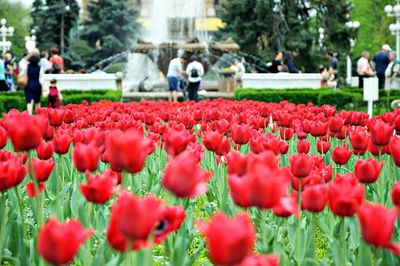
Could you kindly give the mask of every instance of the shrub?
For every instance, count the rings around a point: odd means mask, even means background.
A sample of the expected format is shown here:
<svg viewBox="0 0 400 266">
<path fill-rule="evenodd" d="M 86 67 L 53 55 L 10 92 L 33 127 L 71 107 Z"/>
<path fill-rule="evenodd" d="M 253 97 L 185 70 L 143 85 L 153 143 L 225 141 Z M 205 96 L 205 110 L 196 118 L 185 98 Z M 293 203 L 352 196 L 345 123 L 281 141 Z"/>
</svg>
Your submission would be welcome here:
<svg viewBox="0 0 400 266">
<path fill-rule="evenodd" d="M 109 90 L 94 90 L 88 91 L 70 90 L 62 91 L 63 97 L 62 105 L 73 103 L 74 104 L 80 104 L 84 99 L 90 103 L 97 102 L 101 100 L 114 101 L 120 101 L 122 96 L 121 91 Z M 15 108 L 21 111 L 26 109 L 25 97 L 23 92 L 0 92 L 0 113 L 7 112 L 11 109 Z M 41 97 L 41 106 L 47 106 L 47 97 Z"/>
<path fill-rule="evenodd" d="M 339 108 L 343 108 L 350 103 L 352 103 L 356 106 L 361 105 L 363 100 L 362 98 L 362 94 L 355 92 L 353 93 L 347 90 L 339 90 L 335 91 L 328 89 L 237 89 L 234 94 L 236 100 L 241 100 L 243 99 L 270 102 L 278 102 L 285 100 L 298 104 L 302 103 L 306 104 L 311 102 L 317 105 L 322 105 L 327 104 L 334 105 Z"/>
</svg>

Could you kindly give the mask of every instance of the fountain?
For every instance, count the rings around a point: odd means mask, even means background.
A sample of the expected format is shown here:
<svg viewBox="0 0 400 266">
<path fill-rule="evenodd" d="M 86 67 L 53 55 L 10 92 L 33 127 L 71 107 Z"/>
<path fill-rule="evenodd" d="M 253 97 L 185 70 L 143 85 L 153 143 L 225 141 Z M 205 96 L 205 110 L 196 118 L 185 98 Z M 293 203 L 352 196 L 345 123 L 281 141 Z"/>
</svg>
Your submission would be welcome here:
<svg viewBox="0 0 400 266">
<path fill-rule="evenodd" d="M 198 55 L 201 60 L 206 72 L 205 79 L 211 79 L 215 84 L 218 80 L 218 69 L 213 65 L 217 63 L 218 67 L 225 64 L 226 59 L 222 59 L 223 55 L 227 53 L 235 53 L 240 50 L 239 46 L 231 40 L 223 43 L 216 43 L 211 41 L 206 30 L 198 30 L 200 24 L 204 24 L 206 18 L 205 13 L 205 5 L 204 0 L 154 0 L 150 17 L 151 21 L 148 30 L 142 35 L 145 40 L 139 40 L 132 48 L 128 57 L 127 70 L 126 77 L 124 83 L 127 91 L 138 91 L 139 89 L 147 91 L 166 91 L 165 77 L 167 73 L 170 60 L 178 56 L 184 55 L 188 57 L 192 55 Z"/>
</svg>

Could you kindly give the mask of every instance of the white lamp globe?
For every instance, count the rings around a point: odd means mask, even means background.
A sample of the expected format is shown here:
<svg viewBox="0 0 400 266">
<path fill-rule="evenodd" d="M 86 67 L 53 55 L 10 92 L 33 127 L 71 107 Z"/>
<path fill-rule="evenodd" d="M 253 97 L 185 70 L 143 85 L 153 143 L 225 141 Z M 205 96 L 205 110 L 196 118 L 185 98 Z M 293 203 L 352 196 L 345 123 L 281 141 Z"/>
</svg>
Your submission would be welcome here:
<svg viewBox="0 0 400 266">
<path fill-rule="evenodd" d="M 28 52 L 32 52 L 36 47 L 35 42 L 31 40 L 30 40 L 26 42 L 25 47 L 26 48 Z"/>
<path fill-rule="evenodd" d="M 389 14 L 393 12 L 393 7 L 390 5 L 386 5 L 384 9 L 387 14 Z"/>
<path fill-rule="evenodd" d="M 355 28 L 359 28 L 360 26 L 360 22 L 358 21 L 354 21 L 353 24 L 354 29 Z"/>
<path fill-rule="evenodd" d="M 12 34 L 13 34 L 15 30 L 14 27 L 9 27 L 8 30 L 9 33 Z"/>
<path fill-rule="evenodd" d="M 395 31 L 396 29 L 396 25 L 394 24 L 390 24 L 389 27 L 390 31 Z"/>
<path fill-rule="evenodd" d="M 3 17 L 0 21 L 1 25 L 3 25 L 4 26 L 7 22 L 8 21 L 4 18 Z"/>
</svg>

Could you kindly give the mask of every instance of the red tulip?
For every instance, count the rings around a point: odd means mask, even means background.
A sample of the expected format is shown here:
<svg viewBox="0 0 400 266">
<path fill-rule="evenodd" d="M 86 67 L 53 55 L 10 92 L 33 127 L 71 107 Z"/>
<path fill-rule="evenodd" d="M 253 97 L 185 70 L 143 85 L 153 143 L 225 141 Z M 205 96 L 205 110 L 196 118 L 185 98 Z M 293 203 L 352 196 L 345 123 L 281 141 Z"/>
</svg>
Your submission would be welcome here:
<svg viewBox="0 0 400 266">
<path fill-rule="evenodd" d="M 113 172 L 109 171 L 104 172 L 102 175 L 99 174 L 93 177 L 89 171 L 87 171 L 86 176 L 88 180 L 87 184 L 81 184 L 80 187 L 81 192 L 87 201 L 98 204 L 103 204 L 110 199 L 114 191 L 114 188 L 118 181 Z"/>
<path fill-rule="evenodd" d="M 125 238 L 132 240 L 141 240 L 146 241 L 162 219 L 165 208 L 160 199 L 152 196 L 146 196 L 142 198 L 137 197 L 128 193 L 123 193 L 114 205 L 118 205 L 119 210 L 117 215 L 118 217 L 118 226 L 119 230 Z"/>
<path fill-rule="evenodd" d="M 296 192 L 295 196 L 290 196 L 282 197 L 278 204 L 279 205 L 274 206 L 273 209 L 275 216 L 284 218 L 289 217 L 294 214 L 297 218 L 299 217 L 299 213 L 297 201 L 297 194 Z"/>
<path fill-rule="evenodd" d="M 352 153 L 347 147 L 338 146 L 333 150 L 332 155 L 332 159 L 336 164 L 343 165 L 347 164 L 347 163 L 349 160 Z"/>
<path fill-rule="evenodd" d="M 29 150 L 34 149 L 39 145 L 45 133 L 47 125 L 47 120 L 40 116 L 31 116 L 26 113 L 22 113 L 12 117 L 8 117 L 5 119 L 8 132 L 9 136 L 16 151 L 25 151 Z"/>
<path fill-rule="evenodd" d="M 310 156 L 303 154 L 297 154 L 299 155 L 294 155 L 289 158 L 290 161 L 291 171 L 294 176 L 298 178 L 303 178 L 307 177 L 310 173 L 314 166 L 314 160 Z"/>
<path fill-rule="evenodd" d="M 322 212 L 324 209 L 326 205 L 328 198 L 328 190 L 326 186 L 321 184 L 322 185 L 315 185 L 307 186 L 302 193 L 302 208 L 311 212 Z"/>
<path fill-rule="evenodd" d="M 357 155 L 361 155 L 365 154 L 366 151 L 368 146 L 369 140 L 369 136 L 365 130 L 361 130 L 357 129 L 359 130 L 351 130 L 349 133 L 349 138 L 353 149 L 353 153 Z"/>
<path fill-rule="evenodd" d="M 26 189 L 27 195 L 31 198 L 33 198 L 43 193 L 45 188 L 45 185 L 42 183 L 37 184 L 37 188 L 36 186 L 35 188 L 36 184 L 32 182 L 28 182 L 26 185 Z"/>
<path fill-rule="evenodd" d="M 37 245 L 39 254 L 48 262 L 52 264 L 59 265 L 67 264 L 72 261 L 74 257 L 77 253 L 81 244 L 87 240 L 91 236 L 92 232 L 91 230 L 85 230 L 79 221 L 75 220 L 70 220 L 65 223 L 60 223 L 53 218 L 50 218 L 47 223 L 42 226 L 38 234 Z"/>
<path fill-rule="evenodd" d="M 379 162 L 372 158 L 370 158 L 365 161 L 359 160 L 356 162 L 355 169 L 355 174 L 359 181 L 359 182 L 364 183 L 374 183 L 378 178 L 382 168 L 383 168 L 384 163 L 383 162 Z"/>
<path fill-rule="evenodd" d="M 291 114 L 287 112 L 281 112 L 277 113 L 277 118 L 278 126 L 286 127 L 290 127 L 294 119 L 294 116 Z"/>
<path fill-rule="evenodd" d="M 397 209 L 390 210 L 383 206 L 382 205 L 372 204 L 368 202 L 364 202 L 358 210 L 357 215 L 359 219 L 359 223 L 361 228 L 363 240 L 367 243 L 376 247 L 387 249 L 391 251 L 398 256 L 400 255 L 400 245 L 391 241 L 392 236 L 394 232 L 395 223 L 397 219 L 398 213 Z"/>
<path fill-rule="evenodd" d="M 298 140 L 297 145 L 297 149 L 298 153 L 308 154 L 311 146 L 311 143 L 307 141 Z"/>
<path fill-rule="evenodd" d="M 241 125 L 234 124 L 231 128 L 231 132 L 232 140 L 237 144 L 241 145 L 246 144 L 249 142 L 251 129 L 248 125 Z"/>
<path fill-rule="evenodd" d="M 279 266 L 279 259 L 275 254 L 271 254 L 269 255 L 251 255 L 245 258 L 246 259 L 239 264 L 235 266 Z"/>
<path fill-rule="evenodd" d="M 335 116 L 330 118 L 328 123 L 328 127 L 331 132 L 337 133 L 341 131 L 343 127 L 345 120 L 339 116 Z"/>
<path fill-rule="evenodd" d="M 400 182 L 398 181 L 397 180 L 394 184 L 393 188 L 391 193 L 392 201 L 396 207 L 400 208 Z"/>
<path fill-rule="evenodd" d="M 206 239 L 208 247 L 210 260 L 216 265 L 234 265 L 242 262 L 247 256 L 251 254 L 255 241 L 256 233 L 255 229 L 251 221 L 247 215 L 243 213 L 236 216 L 232 219 L 229 219 L 224 213 L 216 213 L 208 223 L 198 222 L 197 226 Z"/>
<path fill-rule="evenodd" d="M 0 192 L 4 191 L 20 184 L 23 180 L 26 174 L 26 169 L 19 158 L 13 156 L 8 159 L 9 160 L 1 161 L 0 164 Z"/>
<path fill-rule="evenodd" d="M 362 112 L 358 112 L 352 111 L 351 110 L 349 118 L 350 122 L 351 125 L 356 126 L 365 125 L 365 122 L 368 118 L 368 114 Z"/>
<path fill-rule="evenodd" d="M 189 143 L 195 141 L 195 136 L 188 133 L 185 129 L 183 130 L 177 130 L 171 129 L 165 134 L 164 134 L 163 138 L 165 145 L 165 149 L 168 154 L 168 155 L 173 157 L 179 154 L 184 151 Z"/>
<path fill-rule="evenodd" d="M 390 141 L 388 146 L 389 148 L 390 154 L 393 161 L 397 167 L 400 167 L 400 138 L 396 136 L 393 136 Z"/>
<path fill-rule="evenodd" d="M 112 207 L 111 216 L 107 231 L 107 241 L 112 247 L 118 251 L 123 252 L 129 249 L 136 250 L 142 248 L 147 248 L 150 243 L 147 243 L 148 239 L 141 240 L 137 239 L 133 240 L 122 233 L 120 225 L 122 213 L 124 210 L 120 198 Z M 180 206 L 175 207 L 165 207 L 162 212 L 158 221 L 156 221 L 152 230 L 154 234 L 154 243 L 161 243 L 169 234 L 178 230 L 185 218 L 185 210 Z M 138 211 L 134 209 L 131 215 L 134 216 L 138 216 L 140 219 L 133 224 L 139 224 L 140 227 L 144 227 L 140 223 L 144 222 L 145 223 L 151 221 L 145 221 L 146 217 L 146 210 L 140 210 Z M 149 211 L 153 211 L 153 209 L 149 209 Z"/>
<path fill-rule="evenodd" d="M 172 192 L 175 196 L 183 198 L 192 198 L 205 193 L 208 188 L 207 184 L 205 183 L 212 175 L 212 173 L 206 171 L 199 167 L 198 163 L 194 157 L 188 152 L 184 152 L 179 155 L 168 164 L 165 171 L 162 181 L 163 186 L 168 190 Z"/>
<path fill-rule="evenodd" d="M 288 141 L 288 140 L 292 139 L 292 138 L 294 134 L 294 130 L 291 128 L 280 128 L 280 137 L 283 139 Z"/>
<path fill-rule="evenodd" d="M 74 122 L 76 118 L 76 114 L 72 111 L 68 110 L 66 110 L 64 114 L 64 123 L 69 124 L 73 123 Z"/>
<path fill-rule="evenodd" d="M 233 200 L 238 206 L 245 207 L 257 206 L 258 208 L 270 209 L 279 204 L 281 198 L 287 194 L 290 177 L 290 170 L 286 168 L 278 169 L 275 165 L 275 169 L 270 165 L 276 162 L 276 158 L 272 152 L 266 152 L 266 156 L 263 156 L 261 161 L 256 157 L 248 162 L 247 173 L 243 176 L 239 176 L 235 174 L 228 175 L 228 182 Z"/>
<path fill-rule="evenodd" d="M 87 145 L 82 143 L 77 143 L 74 148 L 72 156 L 73 162 L 75 166 L 79 172 L 91 171 L 92 172 L 96 170 L 98 166 L 98 162 L 100 154 L 98 147 L 92 142 L 92 143 Z"/>
<path fill-rule="evenodd" d="M 7 132 L 1 125 L 0 128 L 0 149 L 4 148 L 6 146 L 7 142 L 8 134 L 7 136 Z"/>
<path fill-rule="evenodd" d="M 58 127 L 63 123 L 64 119 L 64 110 L 60 109 L 50 109 L 48 115 L 49 120 L 49 124 L 54 127 Z"/>
<path fill-rule="evenodd" d="M 247 155 L 242 155 L 242 154 L 238 152 L 232 151 L 227 156 L 228 175 L 229 174 L 235 174 L 239 176 L 241 176 L 245 175 L 247 169 L 247 165 L 249 160 L 249 156 Z"/>
<path fill-rule="evenodd" d="M 35 158 L 32 158 L 31 162 L 31 166 L 33 171 L 30 171 L 31 179 L 35 178 L 38 182 L 46 182 L 50 176 L 52 171 L 53 171 L 55 164 L 51 159 L 49 160 L 39 160 Z M 31 175 L 34 174 L 34 176 Z"/>
<path fill-rule="evenodd" d="M 394 128 L 394 126 L 391 126 L 383 122 L 379 121 L 373 122 L 371 120 L 368 127 L 370 131 L 371 139 L 373 144 L 377 146 L 384 146 L 388 144 L 393 134 Z"/>
<path fill-rule="evenodd" d="M 225 137 L 221 134 L 215 131 L 209 131 L 204 133 L 204 137 L 203 142 L 204 146 L 209 150 L 215 152 L 217 155 L 222 156 L 226 155 L 230 150 L 231 149 L 231 145 L 228 139 L 224 138 Z"/>
<path fill-rule="evenodd" d="M 113 131 L 108 133 L 106 139 L 106 147 L 107 159 L 109 160 L 112 171 L 120 172 L 124 170 L 130 173 L 137 173 L 141 171 L 144 165 L 145 160 L 148 155 L 153 151 L 154 147 L 154 143 L 144 138 L 142 133 L 135 129 L 130 129 L 125 132 L 117 131 Z"/>
<path fill-rule="evenodd" d="M 328 131 L 328 124 L 320 121 L 316 121 L 318 122 L 313 123 L 311 127 L 311 131 L 310 132 L 312 136 L 317 137 L 323 136 L 327 135 Z"/>
<path fill-rule="evenodd" d="M 51 158 L 52 158 L 54 151 L 53 141 L 45 142 L 43 139 L 40 144 L 36 149 L 37 155 L 39 159 L 43 160 L 47 160 Z"/>
<path fill-rule="evenodd" d="M 72 141 L 72 137 L 69 134 L 65 133 L 57 133 L 53 138 L 53 143 L 55 152 L 60 155 L 68 153 L 71 141 Z"/>
<path fill-rule="evenodd" d="M 365 191 L 363 186 L 359 184 L 357 178 L 350 174 L 344 175 L 346 176 L 337 175 L 333 183 L 330 183 L 328 196 L 329 200 L 329 206 L 331 210 L 335 215 L 342 216 L 353 216 L 356 212 L 361 204 L 364 198 Z"/>
<path fill-rule="evenodd" d="M 330 149 L 330 142 L 325 141 L 321 140 L 318 140 L 317 143 L 317 151 L 321 154 L 326 154 Z"/>
</svg>

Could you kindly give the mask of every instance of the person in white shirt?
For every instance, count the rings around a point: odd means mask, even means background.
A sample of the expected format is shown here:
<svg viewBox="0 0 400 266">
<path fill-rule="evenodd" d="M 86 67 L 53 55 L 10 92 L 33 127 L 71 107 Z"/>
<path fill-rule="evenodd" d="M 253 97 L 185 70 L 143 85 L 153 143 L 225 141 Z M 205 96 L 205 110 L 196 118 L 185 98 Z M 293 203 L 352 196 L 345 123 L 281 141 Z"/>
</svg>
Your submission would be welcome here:
<svg viewBox="0 0 400 266">
<path fill-rule="evenodd" d="M 42 52 L 40 55 L 41 59 L 39 64 L 41 68 L 41 74 L 46 74 L 50 73 L 52 68 L 52 64 L 48 59 L 48 53 L 46 52 Z"/>
<path fill-rule="evenodd" d="M 197 56 L 193 55 L 190 60 L 191 63 L 187 66 L 186 73 L 187 74 L 189 83 L 188 88 L 188 96 L 189 100 L 198 101 L 198 90 L 200 86 L 201 81 L 204 74 L 204 70 L 203 66 L 198 60 Z"/>
<path fill-rule="evenodd" d="M 177 57 L 179 58 L 175 58 L 170 61 L 167 75 L 168 87 L 170 92 L 169 95 L 169 101 L 172 101 L 177 102 L 177 92 L 179 85 L 179 80 L 180 76 L 185 74 L 185 71 L 183 70 L 183 66 L 186 62 L 185 58 L 181 58 Z"/>
<path fill-rule="evenodd" d="M 374 76 L 375 74 L 370 65 L 369 60 L 370 55 L 368 51 L 364 51 L 361 56 L 357 63 L 357 73 L 359 77 L 359 88 L 363 88 L 364 82 L 364 78 L 368 78 Z"/>
</svg>

